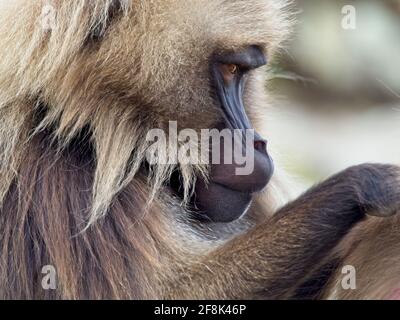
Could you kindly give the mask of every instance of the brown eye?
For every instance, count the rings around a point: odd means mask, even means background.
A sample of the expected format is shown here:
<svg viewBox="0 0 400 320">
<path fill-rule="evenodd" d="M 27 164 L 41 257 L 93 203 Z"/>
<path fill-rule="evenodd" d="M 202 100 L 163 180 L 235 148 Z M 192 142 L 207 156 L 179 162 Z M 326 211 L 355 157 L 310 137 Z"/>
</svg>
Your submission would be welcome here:
<svg viewBox="0 0 400 320">
<path fill-rule="evenodd" d="M 236 74 L 238 71 L 238 66 L 235 64 L 230 64 L 227 66 L 230 73 L 232 74 Z"/>
<path fill-rule="evenodd" d="M 234 64 L 221 64 L 220 67 L 221 73 L 226 84 L 234 80 L 235 76 L 239 73 L 239 69 L 238 65 Z"/>
</svg>

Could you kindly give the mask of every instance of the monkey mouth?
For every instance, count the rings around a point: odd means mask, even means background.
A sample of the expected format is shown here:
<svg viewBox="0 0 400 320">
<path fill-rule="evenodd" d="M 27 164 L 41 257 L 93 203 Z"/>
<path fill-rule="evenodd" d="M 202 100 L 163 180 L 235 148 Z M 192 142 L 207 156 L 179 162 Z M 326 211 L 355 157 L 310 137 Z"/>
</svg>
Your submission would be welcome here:
<svg viewBox="0 0 400 320">
<path fill-rule="evenodd" d="M 251 46 L 240 52 L 215 55 L 210 66 L 210 70 L 213 81 L 213 87 L 216 98 L 220 106 L 223 120 L 222 128 L 230 131 L 233 137 L 238 132 L 252 131 L 251 139 L 246 134 L 246 138 L 239 141 L 226 140 L 220 141 L 220 154 L 224 160 L 227 149 L 234 153 L 238 145 L 244 147 L 245 153 L 252 155 L 250 162 L 252 163 L 251 170 L 245 173 L 237 173 L 241 166 L 237 161 L 220 163 L 211 165 L 210 180 L 208 184 L 201 180 L 196 183 L 194 202 L 197 208 L 213 222 L 231 222 L 241 217 L 250 207 L 254 194 L 263 190 L 271 179 L 274 169 L 273 163 L 267 151 L 267 142 L 259 134 L 255 132 L 247 115 L 243 99 L 248 73 L 252 70 L 266 64 L 266 58 L 262 50 L 256 46 Z"/>
</svg>

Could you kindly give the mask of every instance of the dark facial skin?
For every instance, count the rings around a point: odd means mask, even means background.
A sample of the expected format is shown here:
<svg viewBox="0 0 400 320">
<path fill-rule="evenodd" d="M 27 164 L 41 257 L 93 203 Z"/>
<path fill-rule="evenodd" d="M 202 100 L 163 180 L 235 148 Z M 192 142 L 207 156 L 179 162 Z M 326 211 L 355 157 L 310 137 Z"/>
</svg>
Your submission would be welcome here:
<svg viewBox="0 0 400 320">
<path fill-rule="evenodd" d="M 250 206 L 254 193 L 258 192 L 266 187 L 273 174 L 273 163 L 267 152 L 267 142 L 256 132 L 251 145 L 254 150 L 254 169 L 249 175 L 236 175 L 236 168 L 241 167 L 237 163 L 229 164 L 213 164 L 211 168 L 210 181 L 208 185 L 203 181 L 199 181 L 196 186 L 195 204 L 202 214 L 214 222 L 231 222 L 241 217 Z M 250 70 L 266 65 L 266 58 L 261 49 L 256 46 L 251 46 L 241 52 L 215 56 L 212 61 L 210 69 L 217 98 L 220 105 L 224 121 L 222 128 L 231 130 L 238 129 L 242 130 L 253 129 L 244 107 L 243 96 L 245 85 L 246 75 Z M 224 145 L 225 141 L 221 140 L 221 156 L 223 160 Z"/>
</svg>

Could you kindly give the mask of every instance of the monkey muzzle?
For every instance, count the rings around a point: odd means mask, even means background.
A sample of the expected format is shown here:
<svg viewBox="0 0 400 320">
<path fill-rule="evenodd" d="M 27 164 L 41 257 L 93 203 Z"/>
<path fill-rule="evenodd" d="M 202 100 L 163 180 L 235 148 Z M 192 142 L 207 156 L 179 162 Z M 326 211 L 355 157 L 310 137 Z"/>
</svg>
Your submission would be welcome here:
<svg viewBox="0 0 400 320">
<path fill-rule="evenodd" d="M 230 138 L 220 139 L 220 160 L 217 164 L 212 161 L 209 183 L 202 180 L 197 182 L 194 202 L 200 212 L 213 222 L 230 222 L 236 220 L 246 213 L 251 204 L 254 194 L 263 190 L 270 181 L 274 169 L 273 162 L 267 151 L 267 142 L 257 133 L 253 129 L 244 107 L 243 97 L 247 72 L 266 64 L 266 60 L 262 50 L 255 46 L 251 46 L 243 52 L 216 56 L 211 65 L 211 73 L 217 99 L 222 109 L 223 123 L 218 129 L 231 132 Z M 246 165 L 240 161 L 245 153 Z M 233 158 L 225 157 L 227 153 L 232 154 Z"/>
</svg>

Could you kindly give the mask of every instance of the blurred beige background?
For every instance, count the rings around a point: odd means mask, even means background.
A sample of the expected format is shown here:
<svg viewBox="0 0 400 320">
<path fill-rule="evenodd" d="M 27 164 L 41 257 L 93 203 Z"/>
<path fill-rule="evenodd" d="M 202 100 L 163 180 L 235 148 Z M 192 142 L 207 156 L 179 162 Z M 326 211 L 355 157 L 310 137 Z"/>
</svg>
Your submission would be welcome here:
<svg viewBox="0 0 400 320">
<path fill-rule="evenodd" d="M 296 33 L 289 43 L 287 52 L 273 63 L 273 79 L 270 86 L 280 100 L 276 107 L 275 120 L 268 124 L 271 131 L 271 142 L 281 155 L 281 161 L 289 172 L 296 177 L 302 189 L 330 175 L 351 165 L 367 162 L 400 163 L 400 0 L 371 0 L 349 1 L 327 0 L 296 0 L 295 4 L 298 11 Z M 354 5 L 356 16 L 356 29 L 344 29 L 342 25 L 343 14 L 341 9 L 346 5 Z"/>
</svg>

